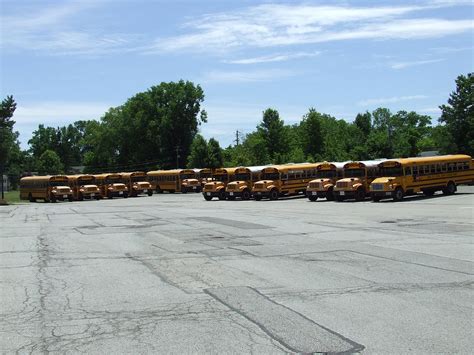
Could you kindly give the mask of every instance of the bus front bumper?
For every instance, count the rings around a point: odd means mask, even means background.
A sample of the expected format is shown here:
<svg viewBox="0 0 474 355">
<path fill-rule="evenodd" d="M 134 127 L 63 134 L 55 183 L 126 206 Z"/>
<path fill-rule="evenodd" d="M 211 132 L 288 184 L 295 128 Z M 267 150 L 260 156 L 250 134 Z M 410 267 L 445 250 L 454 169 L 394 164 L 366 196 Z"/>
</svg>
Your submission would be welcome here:
<svg viewBox="0 0 474 355">
<path fill-rule="evenodd" d="M 230 192 L 226 192 L 226 197 L 239 197 L 239 199 L 242 195 L 242 192 L 240 191 L 228 191 Z"/>
<path fill-rule="evenodd" d="M 349 190 L 334 190 L 333 192 L 334 196 L 339 196 L 344 198 L 351 199 L 355 198 L 356 191 Z"/>
<path fill-rule="evenodd" d="M 392 191 L 371 191 L 370 194 L 371 197 L 382 198 L 392 198 L 394 192 Z"/>
<path fill-rule="evenodd" d="M 215 197 L 219 197 L 219 195 L 220 191 L 203 191 L 202 193 L 204 197 L 209 197 L 213 198 Z"/>
<path fill-rule="evenodd" d="M 320 191 L 312 190 L 314 191 L 308 190 L 306 190 L 306 196 L 308 197 L 313 196 L 317 196 L 319 198 L 325 198 L 326 196 L 326 191 Z"/>
<path fill-rule="evenodd" d="M 254 191 L 256 192 L 252 192 L 252 195 L 255 199 L 255 197 L 264 198 L 269 198 L 270 192 L 268 191 Z"/>
</svg>

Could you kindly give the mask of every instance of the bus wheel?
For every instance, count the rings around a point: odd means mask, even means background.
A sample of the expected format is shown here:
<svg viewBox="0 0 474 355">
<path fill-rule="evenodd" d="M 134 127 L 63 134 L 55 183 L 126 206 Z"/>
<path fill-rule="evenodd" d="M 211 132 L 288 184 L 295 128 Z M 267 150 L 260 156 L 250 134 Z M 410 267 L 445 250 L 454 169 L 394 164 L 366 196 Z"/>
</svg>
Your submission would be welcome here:
<svg viewBox="0 0 474 355">
<path fill-rule="evenodd" d="M 451 180 L 443 190 L 443 193 L 446 195 L 453 195 L 456 191 L 456 187 L 455 185 Z"/>
<path fill-rule="evenodd" d="M 186 193 L 188 192 L 187 188 L 185 186 L 181 186 L 181 192 L 185 194 Z"/>
<path fill-rule="evenodd" d="M 255 198 L 256 201 L 261 201 L 262 200 L 262 196 L 256 195 Z"/>
<path fill-rule="evenodd" d="M 224 190 L 223 189 L 219 191 L 218 198 L 220 200 L 224 200 L 226 199 L 226 195 Z"/>
<path fill-rule="evenodd" d="M 434 190 L 428 189 L 426 190 L 424 190 L 422 191 L 425 196 L 433 196 L 435 192 Z"/>
<path fill-rule="evenodd" d="M 113 199 L 113 197 L 112 193 L 108 192 L 107 193 L 107 198 L 109 199 Z"/>
<path fill-rule="evenodd" d="M 308 199 L 313 202 L 317 201 L 318 197 L 314 195 L 308 195 Z"/>
<path fill-rule="evenodd" d="M 123 194 L 123 198 L 128 198 L 129 195 L 128 192 L 124 192 Z"/>
<path fill-rule="evenodd" d="M 68 200 L 69 202 L 73 202 L 73 196 L 71 195 L 72 196 L 68 196 Z"/>
<path fill-rule="evenodd" d="M 156 193 L 163 193 L 163 189 L 162 191 L 161 189 L 158 185 L 156 188 Z"/>
<path fill-rule="evenodd" d="M 205 200 L 207 201 L 211 201 L 212 199 L 212 197 L 210 196 L 204 195 Z"/>
<path fill-rule="evenodd" d="M 249 191 L 248 190 L 244 190 L 242 193 L 241 198 L 243 200 L 249 200 L 251 196 Z"/>
<path fill-rule="evenodd" d="M 227 196 L 227 199 L 230 200 L 234 200 L 237 198 L 234 196 Z"/>
<path fill-rule="evenodd" d="M 336 195 L 336 201 L 339 202 L 343 202 L 344 201 L 344 197 L 342 196 Z"/>
<path fill-rule="evenodd" d="M 375 197 L 372 197 L 373 202 L 378 202 L 382 199 L 381 198 L 377 196 L 373 196 Z"/>
<path fill-rule="evenodd" d="M 361 201 L 365 199 L 365 191 L 361 188 L 357 189 L 357 190 L 355 194 L 355 200 L 357 201 Z"/>
<path fill-rule="evenodd" d="M 78 197 L 78 201 L 83 201 L 84 198 L 82 193 L 79 193 Z"/>
<path fill-rule="evenodd" d="M 153 191 L 151 190 L 150 190 L 147 192 L 148 196 L 152 196 L 153 195 Z"/>
<path fill-rule="evenodd" d="M 28 198 L 29 202 L 34 202 L 37 200 L 33 198 L 31 193 L 29 193 Z"/>
<path fill-rule="evenodd" d="M 271 200 L 277 200 L 279 196 L 278 191 L 275 189 L 274 189 L 270 191 L 269 198 Z"/>
<path fill-rule="evenodd" d="M 399 187 L 394 191 L 393 200 L 396 201 L 400 201 L 402 200 L 404 196 L 404 192 L 402 188 L 400 187 Z"/>
<path fill-rule="evenodd" d="M 51 202 L 56 203 L 57 201 L 56 197 L 53 193 L 53 195 L 51 195 L 50 200 Z"/>
<path fill-rule="evenodd" d="M 100 200 L 101 198 L 101 196 L 97 195 L 99 196 L 95 196 L 96 201 L 97 200 Z"/>
<path fill-rule="evenodd" d="M 333 189 L 331 188 L 327 190 L 326 195 L 326 200 L 330 201 L 334 201 L 335 197 L 334 196 Z"/>
</svg>

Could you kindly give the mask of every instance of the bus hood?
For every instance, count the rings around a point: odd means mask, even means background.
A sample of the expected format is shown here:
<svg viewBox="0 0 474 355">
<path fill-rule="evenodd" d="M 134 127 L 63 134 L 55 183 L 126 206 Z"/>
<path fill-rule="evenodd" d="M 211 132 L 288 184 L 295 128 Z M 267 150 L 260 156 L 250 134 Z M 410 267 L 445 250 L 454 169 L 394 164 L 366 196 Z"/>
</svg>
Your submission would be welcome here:
<svg viewBox="0 0 474 355">
<path fill-rule="evenodd" d="M 199 181 L 196 179 L 185 179 L 182 181 L 184 185 L 195 186 L 199 185 Z"/>
<path fill-rule="evenodd" d="M 51 190 L 55 193 L 62 194 L 67 194 L 72 193 L 72 191 L 70 187 L 68 186 L 57 186 Z"/>
<path fill-rule="evenodd" d="M 397 179 L 395 178 L 397 177 L 380 177 L 375 179 L 371 182 L 373 183 L 386 184 L 391 182 Z"/>
<path fill-rule="evenodd" d="M 246 187 L 248 185 L 246 181 L 234 181 L 227 184 L 227 189 L 230 190 L 237 190 L 242 187 Z"/>
</svg>

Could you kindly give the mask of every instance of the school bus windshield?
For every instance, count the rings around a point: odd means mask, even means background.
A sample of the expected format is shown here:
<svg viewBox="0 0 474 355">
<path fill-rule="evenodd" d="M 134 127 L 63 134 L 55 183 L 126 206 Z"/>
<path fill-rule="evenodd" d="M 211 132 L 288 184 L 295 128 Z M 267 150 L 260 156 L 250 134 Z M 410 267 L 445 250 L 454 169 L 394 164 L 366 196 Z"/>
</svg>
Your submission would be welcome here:
<svg viewBox="0 0 474 355">
<path fill-rule="evenodd" d="M 80 185 L 93 184 L 95 183 L 95 179 L 91 178 L 80 178 L 77 180 L 77 184 Z"/>
<path fill-rule="evenodd" d="M 403 176 L 403 172 L 401 166 L 397 166 L 399 167 L 381 167 L 379 171 L 380 171 L 380 176 L 390 177 Z"/>
<path fill-rule="evenodd" d="M 193 179 L 195 178 L 195 174 L 187 173 L 189 174 L 182 174 L 180 175 L 181 179 Z"/>
<path fill-rule="evenodd" d="M 228 175 L 226 174 L 218 174 L 214 175 L 215 180 L 223 182 L 226 182 L 228 179 Z"/>
<path fill-rule="evenodd" d="M 365 177 L 365 169 L 357 168 L 359 169 L 345 169 L 344 172 L 344 176 L 347 177 Z"/>
<path fill-rule="evenodd" d="M 105 179 L 105 183 L 108 184 L 120 183 L 121 181 L 122 180 L 118 177 L 108 177 Z"/>
<path fill-rule="evenodd" d="M 131 179 L 132 182 L 138 182 L 146 180 L 145 176 L 132 176 Z"/>
<path fill-rule="evenodd" d="M 240 181 L 246 181 L 250 180 L 250 174 L 248 173 L 242 173 L 240 174 L 236 174 L 235 176 L 235 180 Z"/>
<path fill-rule="evenodd" d="M 67 181 L 49 181 L 49 186 L 51 187 L 62 186 L 67 185 Z"/>
<path fill-rule="evenodd" d="M 280 178 L 280 174 L 277 172 L 265 173 L 265 171 L 262 175 L 262 180 L 279 180 Z"/>
<path fill-rule="evenodd" d="M 317 176 L 319 178 L 335 178 L 336 176 L 336 171 L 334 170 L 320 170 L 322 171 L 318 171 Z"/>
</svg>

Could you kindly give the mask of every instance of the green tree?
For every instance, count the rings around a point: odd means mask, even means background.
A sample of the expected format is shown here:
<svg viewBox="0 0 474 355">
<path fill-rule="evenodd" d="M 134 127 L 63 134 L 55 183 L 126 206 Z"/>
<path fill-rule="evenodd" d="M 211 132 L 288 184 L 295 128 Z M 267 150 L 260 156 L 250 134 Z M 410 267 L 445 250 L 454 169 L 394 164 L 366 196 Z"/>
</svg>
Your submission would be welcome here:
<svg viewBox="0 0 474 355">
<path fill-rule="evenodd" d="M 207 146 L 208 154 L 207 163 L 207 167 L 212 168 L 218 168 L 223 166 L 223 157 L 222 150 L 218 142 L 218 141 L 213 138 L 210 138 L 208 143 Z"/>
<path fill-rule="evenodd" d="M 18 145 L 17 139 L 17 135 L 13 130 L 13 126 L 15 122 L 12 118 L 16 108 L 16 103 L 12 96 L 7 96 L 0 104 L 0 177 L 2 180 L 1 198 L 4 199 L 3 190 L 3 177 L 5 170 L 5 168 L 9 162 L 12 150 Z"/>
<path fill-rule="evenodd" d="M 322 156 L 324 147 L 324 140 L 323 136 L 322 125 L 323 115 L 318 112 L 313 108 L 310 108 L 308 113 L 304 116 L 300 124 L 301 139 L 302 147 L 305 155 L 313 157 L 313 158 Z"/>
<path fill-rule="evenodd" d="M 462 75 L 458 76 L 456 80 L 456 90 L 450 94 L 447 104 L 440 106 L 442 113 L 439 122 L 444 123 L 452 139 L 452 145 L 457 150 L 450 153 L 462 153 L 474 155 L 474 74 L 469 72 L 466 76 Z"/>
<path fill-rule="evenodd" d="M 371 115 L 368 111 L 362 114 L 361 113 L 357 114 L 356 118 L 355 118 L 354 122 L 357 128 L 362 132 L 364 137 L 366 137 L 369 135 L 372 128 L 372 117 Z"/>
<path fill-rule="evenodd" d="M 59 157 L 56 152 L 50 150 L 46 150 L 40 155 L 38 162 L 38 171 L 40 175 L 53 175 L 63 173 L 64 168 Z"/>
<path fill-rule="evenodd" d="M 280 117 L 278 111 L 270 108 L 269 108 L 263 112 L 263 117 L 262 121 L 258 127 L 258 131 L 265 142 L 266 150 L 270 159 L 274 162 L 281 162 L 282 158 L 288 153 L 288 141 L 285 130 L 284 122 Z"/>
<path fill-rule="evenodd" d="M 208 161 L 208 154 L 209 156 L 208 148 L 208 144 L 206 140 L 199 134 L 197 134 L 192 142 L 190 150 L 190 154 L 188 158 L 188 162 L 187 166 L 190 168 L 202 168 L 207 167 Z"/>
</svg>

